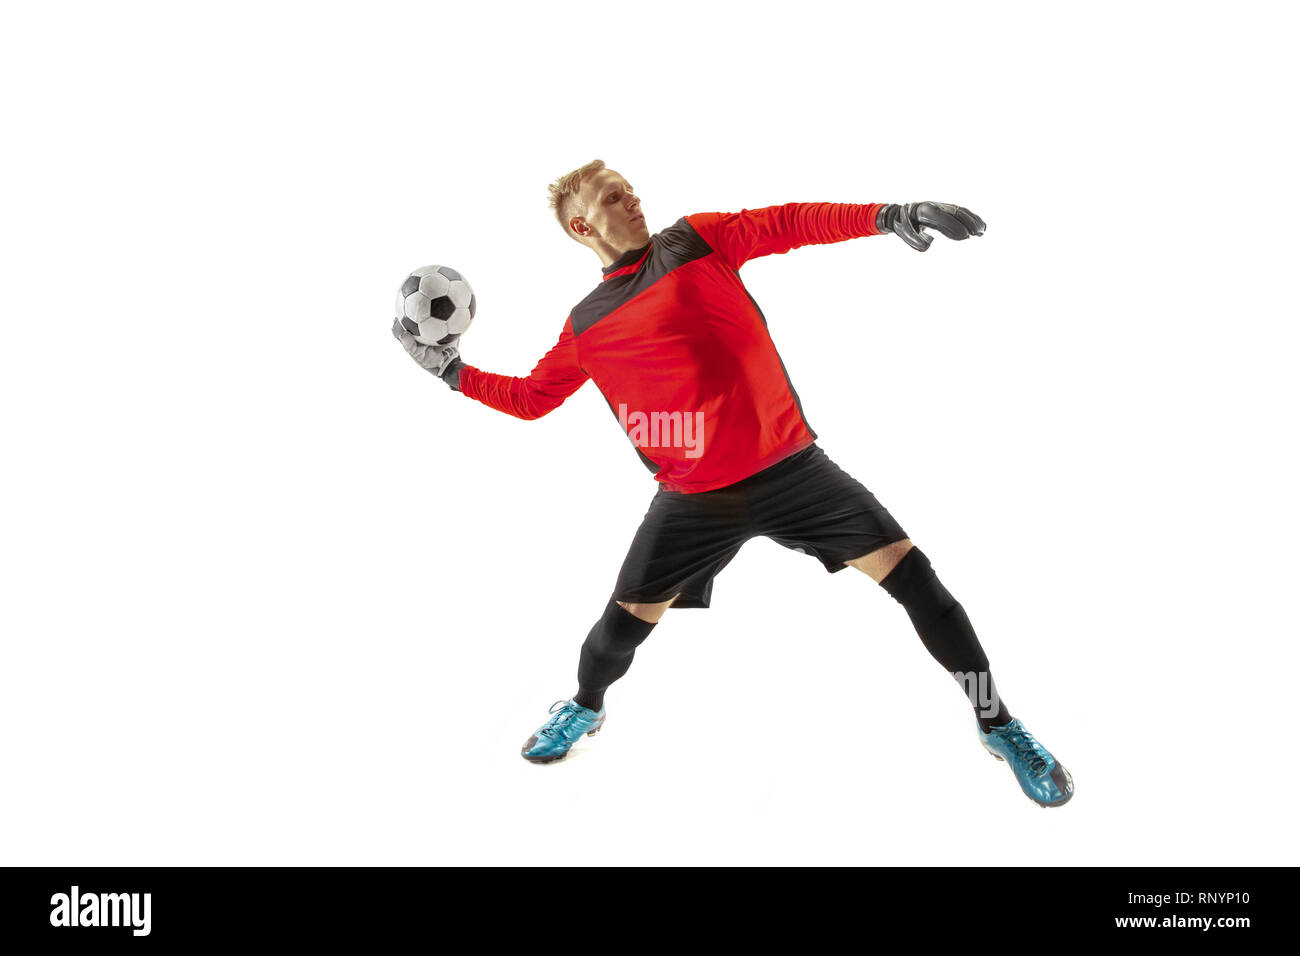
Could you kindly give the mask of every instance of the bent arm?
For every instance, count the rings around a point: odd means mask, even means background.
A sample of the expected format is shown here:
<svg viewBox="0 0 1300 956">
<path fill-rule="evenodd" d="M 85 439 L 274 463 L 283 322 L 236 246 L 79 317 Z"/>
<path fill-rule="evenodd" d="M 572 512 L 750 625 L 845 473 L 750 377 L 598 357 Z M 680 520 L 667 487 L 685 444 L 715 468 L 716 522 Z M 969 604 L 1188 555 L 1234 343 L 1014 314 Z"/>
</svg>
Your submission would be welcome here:
<svg viewBox="0 0 1300 956">
<path fill-rule="evenodd" d="M 806 244 L 821 244 L 880 234 L 876 221 L 878 213 L 886 204 L 790 203 L 735 213 L 704 213 L 687 216 L 687 220 L 708 244 L 736 269 L 750 259 L 773 254 L 782 254 Z"/>
<path fill-rule="evenodd" d="M 459 390 L 465 395 L 498 410 L 526 420 L 539 418 L 558 407 L 590 377 L 578 364 L 576 342 L 573 335 L 571 321 L 567 318 L 558 340 L 526 377 L 503 376 L 466 364 L 459 369 Z"/>
</svg>

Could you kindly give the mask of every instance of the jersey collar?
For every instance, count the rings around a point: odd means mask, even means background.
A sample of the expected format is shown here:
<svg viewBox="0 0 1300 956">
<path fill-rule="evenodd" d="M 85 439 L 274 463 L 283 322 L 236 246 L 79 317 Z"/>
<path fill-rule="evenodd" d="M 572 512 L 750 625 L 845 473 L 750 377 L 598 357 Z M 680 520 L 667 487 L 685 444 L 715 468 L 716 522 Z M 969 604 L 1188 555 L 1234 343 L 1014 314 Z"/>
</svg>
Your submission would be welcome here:
<svg viewBox="0 0 1300 956">
<path fill-rule="evenodd" d="M 603 281 L 618 275 L 634 272 L 649 252 L 653 244 L 653 240 L 644 246 L 627 251 L 612 263 L 602 269 Z"/>
</svg>

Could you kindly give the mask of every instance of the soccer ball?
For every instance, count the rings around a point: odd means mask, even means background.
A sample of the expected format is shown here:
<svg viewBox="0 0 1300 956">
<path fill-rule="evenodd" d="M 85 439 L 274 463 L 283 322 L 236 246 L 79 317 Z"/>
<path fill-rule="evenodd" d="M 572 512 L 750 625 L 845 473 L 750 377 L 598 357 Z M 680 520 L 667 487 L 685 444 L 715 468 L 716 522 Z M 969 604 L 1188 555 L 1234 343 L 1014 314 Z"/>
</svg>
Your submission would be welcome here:
<svg viewBox="0 0 1300 956">
<path fill-rule="evenodd" d="M 396 301 L 396 316 L 403 327 L 423 345 L 446 345 L 454 343 L 469 328 L 476 309 L 476 300 L 470 284 L 455 270 L 446 266 L 431 265 L 415 269 L 400 287 Z"/>
</svg>

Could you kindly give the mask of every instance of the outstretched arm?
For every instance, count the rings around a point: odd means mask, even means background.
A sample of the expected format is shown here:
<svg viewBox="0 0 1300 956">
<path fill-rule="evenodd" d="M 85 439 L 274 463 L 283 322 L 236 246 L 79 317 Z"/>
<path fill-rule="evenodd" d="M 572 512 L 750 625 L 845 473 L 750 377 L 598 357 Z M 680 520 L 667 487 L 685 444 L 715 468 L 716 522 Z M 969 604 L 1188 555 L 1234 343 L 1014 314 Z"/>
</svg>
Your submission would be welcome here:
<svg viewBox="0 0 1300 956">
<path fill-rule="evenodd" d="M 790 203 L 734 213 L 704 213 L 687 216 L 687 221 L 718 254 L 737 270 L 748 260 L 772 254 L 781 254 L 804 245 L 838 242 L 853 238 L 878 234 L 875 217 L 884 204 Z"/>
<path fill-rule="evenodd" d="M 935 226 L 951 239 L 962 239 L 984 232 L 984 222 L 964 208 L 939 203 L 887 204 L 792 203 L 736 213 L 700 213 L 685 218 L 707 243 L 736 269 L 751 259 L 772 254 L 781 254 L 803 245 L 838 242 L 854 238 L 894 232 L 915 248 L 924 251 L 932 240 L 922 227 Z"/>
</svg>

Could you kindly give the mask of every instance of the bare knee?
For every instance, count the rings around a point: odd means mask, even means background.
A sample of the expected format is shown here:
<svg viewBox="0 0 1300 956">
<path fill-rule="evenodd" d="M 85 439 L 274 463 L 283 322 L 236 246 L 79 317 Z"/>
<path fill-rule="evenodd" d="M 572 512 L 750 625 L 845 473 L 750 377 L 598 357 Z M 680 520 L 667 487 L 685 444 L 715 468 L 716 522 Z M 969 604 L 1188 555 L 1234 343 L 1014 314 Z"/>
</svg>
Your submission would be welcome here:
<svg viewBox="0 0 1300 956">
<path fill-rule="evenodd" d="M 640 603 L 617 601 L 619 605 L 639 619 L 648 623 L 657 623 L 666 611 L 680 595 L 680 592 L 668 601 L 656 603 Z"/>
<path fill-rule="evenodd" d="M 880 583 L 897 565 L 914 546 L 910 539 L 904 539 L 884 546 L 860 557 L 845 562 L 846 565 L 856 568 L 871 577 L 876 583 Z"/>
</svg>

